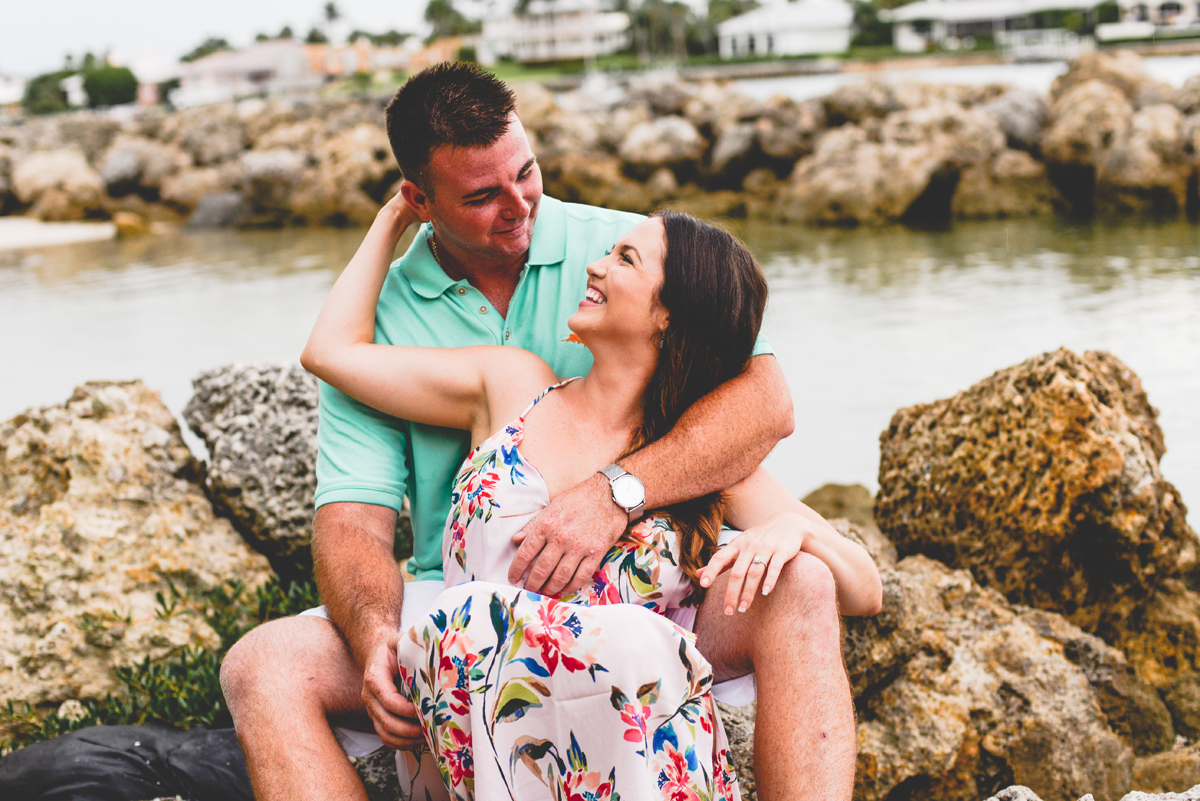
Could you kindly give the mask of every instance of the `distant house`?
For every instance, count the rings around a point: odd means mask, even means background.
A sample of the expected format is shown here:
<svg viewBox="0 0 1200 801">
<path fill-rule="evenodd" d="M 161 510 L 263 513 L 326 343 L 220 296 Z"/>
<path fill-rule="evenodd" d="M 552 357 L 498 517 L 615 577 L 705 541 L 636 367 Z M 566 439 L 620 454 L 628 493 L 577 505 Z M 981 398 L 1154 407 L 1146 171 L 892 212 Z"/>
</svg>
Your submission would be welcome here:
<svg viewBox="0 0 1200 801">
<path fill-rule="evenodd" d="M 590 59 L 620 51 L 630 44 L 630 21 L 627 14 L 609 10 L 598 0 L 532 0 L 523 14 L 509 14 L 485 19 L 478 43 L 478 55 L 481 63 L 489 65 L 502 58 L 524 63 Z"/>
<path fill-rule="evenodd" d="M 256 43 L 244 51 L 220 51 L 181 66 L 180 87 L 171 93 L 171 102 L 178 107 L 201 105 L 247 96 L 276 94 L 316 89 L 324 82 L 324 74 L 314 68 L 305 44 L 292 40 L 275 40 Z"/>
<path fill-rule="evenodd" d="M 1018 58 L 1070 58 L 1094 46 L 1094 39 L 1068 26 L 1068 22 L 1085 32 L 1094 30 L 1096 23 L 1096 8 L 1103 0 L 919 0 L 913 3 L 882 13 L 881 17 L 894 23 L 893 46 L 903 52 L 923 52 L 933 46 L 948 49 L 970 49 L 981 40 L 991 40 Z"/>
<path fill-rule="evenodd" d="M 717 26 L 718 45 L 721 58 L 728 59 L 756 56 L 795 56 L 845 52 L 849 47 L 852 35 L 853 12 L 850 4 L 841 0 L 773 0 L 748 13 L 726 20 Z"/>
<path fill-rule="evenodd" d="M 1096 38 L 1102 41 L 1129 40 L 1186 36 L 1200 36 L 1200 0 L 1158 0 L 1154 2 L 1142 2 L 1138 0 L 1120 0 L 1120 21 L 1097 25 Z"/>
<path fill-rule="evenodd" d="M 0 74 L 0 108 L 2 108 L 19 105 L 23 98 L 26 86 L 26 80 L 13 76 Z"/>
</svg>

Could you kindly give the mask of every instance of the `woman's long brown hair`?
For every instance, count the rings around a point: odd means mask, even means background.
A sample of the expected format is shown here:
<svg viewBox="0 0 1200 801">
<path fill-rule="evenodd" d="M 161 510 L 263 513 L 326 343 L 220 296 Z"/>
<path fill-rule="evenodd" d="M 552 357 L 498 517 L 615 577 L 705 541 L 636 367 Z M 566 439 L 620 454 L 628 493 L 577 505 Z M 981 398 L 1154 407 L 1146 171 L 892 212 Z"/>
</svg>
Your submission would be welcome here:
<svg viewBox="0 0 1200 801">
<path fill-rule="evenodd" d="M 685 410 L 726 381 L 742 373 L 750 359 L 761 324 L 767 296 L 767 283 L 747 247 L 729 233 L 682 213 L 667 211 L 657 214 L 664 224 L 666 244 L 663 268 L 664 278 L 657 298 L 668 313 L 668 326 L 663 334 L 659 360 L 645 393 L 642 426 L 634 435 L 626 455 L 663 436 L 674 427 Z M 697 576 L 715 551 L 724 516 L 724 505 L 720 491 L 655 511 L 670 519 L 679 537 L 679 564 L 694 586 L 687 603 L 698 604 L 704 595 Z"/>
</svg>

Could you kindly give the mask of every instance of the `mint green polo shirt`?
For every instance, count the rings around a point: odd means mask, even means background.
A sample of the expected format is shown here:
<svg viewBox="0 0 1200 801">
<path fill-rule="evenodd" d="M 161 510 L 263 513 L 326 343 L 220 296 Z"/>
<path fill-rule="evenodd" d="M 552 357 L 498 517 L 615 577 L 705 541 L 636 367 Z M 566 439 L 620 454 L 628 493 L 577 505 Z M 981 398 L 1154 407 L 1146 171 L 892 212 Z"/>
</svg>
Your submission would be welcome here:
<svg viewBox="0 0 1200 801">
<path fill-rule="evenodd" d="M 525 348 L 542 357 L 560 378 L 583 375 L 591 368 L 592 356 L 585 346 L 568 341 L 567 318 L 575 311 L 586 289 L 586 266 L 607 253 L 618 240 L 644 216 L 561 202 L 543 195 L 535 223 L 527 265 L 523 269 L 505 319 L 482 294 L 465 280 L 453 281 L 438 266 L 427 245 L 424 225 L 405 254 L 390 266 L 376 311 L 376 342 L 431 347 L 498 345 Z M 399 511 L 405 494 L 410 498 L 415 552 L 407 565 L 418 580 L 441 579 L 442 535 L 449 509 L 453 480 L 471 445 L 468 432 L 413 423 L 377 411 L 320 382 L 316 507 L 335 502 L 354 502 L 386 506 Z M 755 353 L 771 352 L 761 337 Z"/>
</svg>

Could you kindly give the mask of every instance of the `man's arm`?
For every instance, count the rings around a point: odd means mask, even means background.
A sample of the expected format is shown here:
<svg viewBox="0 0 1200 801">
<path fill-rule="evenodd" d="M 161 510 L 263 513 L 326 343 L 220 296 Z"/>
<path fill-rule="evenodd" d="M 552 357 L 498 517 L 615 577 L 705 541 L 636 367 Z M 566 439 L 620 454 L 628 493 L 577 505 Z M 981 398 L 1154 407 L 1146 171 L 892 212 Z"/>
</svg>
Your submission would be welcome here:
<svg viewBox="0 0 1200 801">
<path fill-rule="evenodd" d="M 640 479 L 646 488 L 646 509 L 660 508 L 727 488 L 747 477 L 758 466 L 779 440 L 791 434 L 794 426 L 791 400 L 782 371 L 773 355 L 753 356 L 744 372 L 697 401 L 666 436 L 620 461 L 622 467 Z M 619 539 L 628 522 L 625 513 L 613 503 L 609 481 L 599 474 L 558 496 L 516 536 L 520 546 L 509 573 L 509 580 L 517 584 L 527 572 L 526 589 L 553 595 L 579 589 L 590 579 L 608 548 Z"/>
<path fill-rule="evenodd" d="M 363 699 L 367 710 L 384 744 L 392 748 L 410 748 L 422 739 L 422 730 L 416 720 L 416 708 L 396 690 L 394 679 L 397 671 L 393 641 L 398 630 L 404 592 L 403 581 L 392 551 L 397 514 L 392 508 L 367 504 L 341 502 L 324 505 L 315 513 L 311 546 L 317 585 L 330 617 L 344 637 L 356 662 L 363 668 Z"/>
</svg>

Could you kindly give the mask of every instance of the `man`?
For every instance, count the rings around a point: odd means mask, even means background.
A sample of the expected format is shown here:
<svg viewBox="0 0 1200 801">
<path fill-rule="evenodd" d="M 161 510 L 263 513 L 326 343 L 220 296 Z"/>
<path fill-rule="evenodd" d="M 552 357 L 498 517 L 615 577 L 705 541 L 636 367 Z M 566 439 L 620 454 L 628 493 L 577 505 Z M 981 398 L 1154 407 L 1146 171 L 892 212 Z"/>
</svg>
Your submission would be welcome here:
<svg viewBox="0 0 1200 801">
<path fill-rule="evenodd" d="M 410 749 L 423 738 L 414 707 L 396 691 L 394 643 L 399 626 L 440 587 L 441 534 L 449 503 L 449 484 L 468 446 L 465 434 L 393 420 L 322 385 L 317 504 L 312 541 L 314 564 L 327 613 L 275 621 L 253 631 L 230 651 L 221 678 L 258 799 L 367 798 L 340 744 L 331 723 L 371 730 L 390 748 Z M 545 358 L 561 376 L 580 375 L 590 362 L 585 348 L 566 341 L 565 321 L 584 290 L 583 271 L 640 218 L 632 215 L 561 203 L 542 196 L 540 172 L 506 86 L 466 65 L 441 65 L 413 77 L 387 109 L 389 138 L 406 179 L 400 190 L 412 213 L 427 225 L 389 274 L 377 311 L 377 341 L 438 346 L 495 344 L 525 347 Z M 757 673 L 756 782 L 761 798 L 850 797 L 854 764 L 853 712 L 841 658 L 833 581 L 825 565 L 803 553 L 787 566 L 774 591 L 740 614 L 724 607 L 726 574 L 713 585 L 694 622 L 699 644 L 722 682 Z M 791 426 L 790 400 L 780 370 L 771 355 L 757 355 L 743 374 L 696 403 L 667 437 L 622 460 L 620 466 L 644 484 L 644 498 L 618 500 L 609 476 L 601 474 L 560 495 L 525 528 L 509 579 L 550 595 L 581 586 L 626 527 L 633 507 L 656 508 L 728 487 L 750 473 Z M 411 567 L 419 581 L 405 585 L 391 556 L 396 514 L 405 493 L 411 498 L 415 544 Z M 408 214 L 395 203 L 380 214 Z"/>
</svg>

